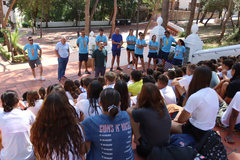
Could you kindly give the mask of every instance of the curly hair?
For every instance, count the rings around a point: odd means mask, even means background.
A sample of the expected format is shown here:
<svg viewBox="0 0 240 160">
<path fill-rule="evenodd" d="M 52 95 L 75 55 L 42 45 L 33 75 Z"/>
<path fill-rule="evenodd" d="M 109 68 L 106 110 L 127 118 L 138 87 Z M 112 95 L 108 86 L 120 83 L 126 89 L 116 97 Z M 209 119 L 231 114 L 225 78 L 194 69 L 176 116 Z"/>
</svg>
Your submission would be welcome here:
<svg viewBox="0 0 240 160">
<path fill-rule="evenodd" d="M 28 91 L 27 96 L 27 100 L 29 108 L 30 107 L 34 107 L 35 105 L 35 101 L 39 99 L 39 96 L 36 90 L 30 90 L 32 91 Z"/>
<path fill-rule="evenodd" d="M 6 91 L 1 95 L 2 107 L 4 108 L 4 112 L 11 112 L 14 108 L 14 107 L 19 101 L 18 96 L 16 92 L 12 90 L 8 90 Z"/>
<path fill-rule="evenodd" d="M 72 159 L 78 159 L 82 152 L 83 140 L 83 136 L 80 127 L 80 125 L 75 115 L 76 113 L 75 109 L 69 104 L 67 96 L 63 94 L 60 89 L 52 90 L 52 93 L 47 96 L 44 101 L 41 108 L 38 113 L 36 120 L 32 126 L 31 131 L 31 135 L 30 139 L 33 145 L 35 155 L 40 158 L 47 159 L 63 159 L 70 160 L 69 153 L 73 155 Z"/>
<path fill-rule="evenodd" d="M 64 84 L 64 88 L 65 90 L 70 92 L 70 93 L 73 98 L 73 99 L 77 99 L 80 94 L 81 94 L 81 90 L 76 86 L 72 80 L 68 79 L 67 79 Z"/>
</svg>

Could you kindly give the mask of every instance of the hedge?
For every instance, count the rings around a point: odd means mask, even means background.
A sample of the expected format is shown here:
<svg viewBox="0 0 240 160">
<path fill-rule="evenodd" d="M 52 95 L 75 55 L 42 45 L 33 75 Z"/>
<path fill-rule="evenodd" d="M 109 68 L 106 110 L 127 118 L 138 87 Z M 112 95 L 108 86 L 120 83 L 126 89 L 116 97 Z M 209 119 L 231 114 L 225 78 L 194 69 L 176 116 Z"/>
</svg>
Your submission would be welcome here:
<svg viewBox="0 0 240 160">
<path fill-rule="evenodd" d="M 5 49 L 0 43 L 0 51 L 5 58 L 9 60 L 11 55 L 11 52 L 9 52 L 6 50 Z"/>
<path fill-rule="evenodd" d="M 0 43 L 0 51 L 5 58 L 9 60 L 10 60 L 11 54 L 11 52 L 9 52 L 6 50 L 5 49 Z M 25 57 L 24 55 L 17 55 L 15 56 L 14 57 L 14 62 L 27 62 L 28 61 Z M 21 44 L 19 47 L 21 48 Z M 27 53 L 26 56 L 28 56 Z"/>
<path fill-rule="evenodd" d="M 24 46 L 20 45 L 21 44 L 17 43 L 17 51 L 21 53 L 23 52 L 23 50 Z M 24 52 L 27 53 L 27 50 Z"/>
<path fill-rule="evenodd" d="M 17 55 L 15 56 L 14 57 L 14 62 L 27 62 L 28 61 L 25 57 L 24 55 Z"/>
</svg>

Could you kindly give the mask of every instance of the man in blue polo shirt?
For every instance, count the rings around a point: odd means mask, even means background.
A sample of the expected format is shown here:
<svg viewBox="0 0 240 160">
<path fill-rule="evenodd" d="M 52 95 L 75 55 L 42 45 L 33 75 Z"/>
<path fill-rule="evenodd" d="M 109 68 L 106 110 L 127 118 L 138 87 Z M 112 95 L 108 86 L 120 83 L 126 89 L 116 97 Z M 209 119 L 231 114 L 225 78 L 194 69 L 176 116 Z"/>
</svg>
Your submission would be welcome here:
<svg viewBox="0 0 240 160">
<path fill-rule="evenodd" d="M 82 36 L 78 37 L 77 41 L 77 45 L 79 48 L 79 69 L 78 76 L 81 76 L 81 71 L 82 61 L 85 61 L 85 73 L 88 74 L 92 74 L 88 71 L 87 67 L 88 55 L 88 46 L 89 40 L 88 36 L 85 35 L 85 31 L 83 28 L 81 31 L 81 35 Z"/>
<path fill-rule="evenodd" d="M 116 27 L 115 32 L 112 36 L 112 59 L 110 71 L 113 71 L 113 67 L 116 55 L 117 57 L 117 70 L 123 71 L 122 70 L 119 66 L 120 61 L 121 47 L 123 43 L 122 36 L 123 35 L 119 34 L 120 30 L 121 29 L 117 28 Z"/>
<path fill-rule="evenodd" d="M 159 57 L 160 58 L 162 59 L 162 63 L 164 70 L 165 68 L 165 61 L 168 60 L 168 56 L 171 48 L 172 42 L 175 42 L 176 43 L 175 39 L 171 36 L 170 37 L 170 33 L 169 31 L 165 31 L 165 36 L 162 38 L 160 38 L 160 42 L 162 46 L 162 48 L 160 52 Z"/>
<path fill-rule="evenodd" d="M 28 37 L 28 42 L 29 42 L 28 44 L 24 46 L 23 51 L 24 56 L 25 56 L 28 61 L 31 68 L 33 77 L 34 77 L 34 81 L 36 80 L 35 69 L 36 64 L 39 67 L 40 71 L 40 78 L 38 79 L 42 80 L 46 80 L 42 77 L 43 70 L 42 65 L 40 59 L 41 59 L 42 51 L 39 45 L 35 43 L 33 43 L 33 39 L 32 37 Z M 28 51 L 28 56 L 26 56 L 25 50 L 27 49 Z M 40 50 L 40 54 L 38 56 L 38 50 Z"/>
<path fill-rule="evenodd" d="M 102 42 L 103 42 L 104 46 L 107 46 L 107 37 L 103 35 L 103 31 L 104 31 L 101 27 L 99 30 L 99 35 L 95 37 L 97 38 L 95 39 L 96 45 L 96 49 L 100 48 L 99 47 L 99 43 Z"/>
</svg>

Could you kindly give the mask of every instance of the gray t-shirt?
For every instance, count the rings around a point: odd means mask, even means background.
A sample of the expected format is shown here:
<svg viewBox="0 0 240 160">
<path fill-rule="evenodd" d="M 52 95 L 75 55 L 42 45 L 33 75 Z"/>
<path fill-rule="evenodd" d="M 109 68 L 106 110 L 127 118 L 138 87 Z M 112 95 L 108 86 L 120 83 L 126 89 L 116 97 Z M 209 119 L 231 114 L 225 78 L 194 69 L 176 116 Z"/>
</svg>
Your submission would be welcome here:
<svg viewBox="0 0 240 160">
<path fill-rule="evenodd" d="M 152 148 L 155 146 L 161 147 L 162 146 L 167 146 L 169 142 L 170 138 L 171 123 L 171 119 L 168 111 L 166 107 L 164 107 L 163 112 L 164 116 L 165 115 L 163 119 L 161 115 L 160 115 L 158 111 L 148 108 L 141 108 L 133 110 L 132 113 L 133 117 L 135 122 L 140 123 L 140 133 L 142 137 L 142 140 L 149 146 L 145 146 L 148 148 Z"/>
</svg>

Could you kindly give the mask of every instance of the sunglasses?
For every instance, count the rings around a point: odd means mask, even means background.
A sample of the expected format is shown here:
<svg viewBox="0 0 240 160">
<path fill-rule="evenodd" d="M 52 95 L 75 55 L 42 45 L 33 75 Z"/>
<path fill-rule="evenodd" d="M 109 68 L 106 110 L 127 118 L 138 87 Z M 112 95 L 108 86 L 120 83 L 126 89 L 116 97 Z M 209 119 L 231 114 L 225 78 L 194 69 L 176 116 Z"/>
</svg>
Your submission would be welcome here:
<svg viewBox="0 0 240 160">
<path fill-rule="evenodd" d="M 31 41 L 33 41 L 33 39 L 28 40 Z"/>
<path fill-rule="evenodd" d="M 145 35 L 140 35 L 143 36 Z"/>
</svg>

